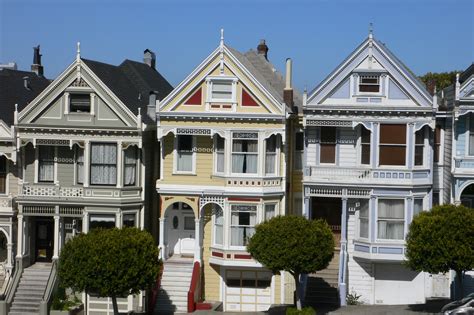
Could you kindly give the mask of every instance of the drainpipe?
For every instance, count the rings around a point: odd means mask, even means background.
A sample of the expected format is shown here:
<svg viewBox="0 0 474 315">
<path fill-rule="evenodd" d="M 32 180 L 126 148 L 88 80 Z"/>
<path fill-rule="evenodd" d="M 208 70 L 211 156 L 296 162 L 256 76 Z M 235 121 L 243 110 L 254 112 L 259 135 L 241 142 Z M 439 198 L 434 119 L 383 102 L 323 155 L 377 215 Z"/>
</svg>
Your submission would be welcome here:
<svg viewBox="0 0 474 315">
<path fill-rule="evenodd" d="M 339 290 L 340 306 L 346 306 L 347 284 L 346 286 L 347 278 L 347 262 L 348 258 L 347 251 L 347 200 L 348 202 L 347 193 L 347 189 L 344 189 L 343 193 L 342 202 L 341 227 L 340 255 L 339 266 L 339 274 L 338 278 L 339 286 Z"/>
</svg>

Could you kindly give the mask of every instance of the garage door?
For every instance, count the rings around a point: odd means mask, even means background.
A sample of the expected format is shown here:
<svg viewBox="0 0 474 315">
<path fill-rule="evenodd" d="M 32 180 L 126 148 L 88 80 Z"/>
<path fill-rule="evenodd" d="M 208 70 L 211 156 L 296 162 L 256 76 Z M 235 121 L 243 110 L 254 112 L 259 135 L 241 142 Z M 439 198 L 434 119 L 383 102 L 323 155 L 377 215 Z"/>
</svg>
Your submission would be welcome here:
<svg viewBox="0 0 474 315">
<path fill-rule="evenodd" d="M 271 284 L 272 275 L 270 272 L 254 271 L 226 270 L 225 289 L 225 311 L 267 311 L 272 303 Z"/>
<path fill-rule="evenodd" d="M 374 287 L 375 303 L 378 304 L 394 305 L 401 304 L 413 304 L 424 303 L 425 299 L 424 288 L 424 274 L 412 271 L 399 264 L 375 264 L 375 289 Z"/>
</svg>

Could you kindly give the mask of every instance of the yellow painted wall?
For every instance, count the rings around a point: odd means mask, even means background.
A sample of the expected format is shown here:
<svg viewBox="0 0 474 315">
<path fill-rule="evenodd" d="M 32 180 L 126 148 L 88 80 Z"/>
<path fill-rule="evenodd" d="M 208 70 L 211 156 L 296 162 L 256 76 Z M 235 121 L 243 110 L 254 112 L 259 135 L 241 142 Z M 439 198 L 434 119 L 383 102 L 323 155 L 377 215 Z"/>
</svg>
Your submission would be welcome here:
<svg viewBox="0 0 474 315">
<path fill-rule="evenodd" d="M 204 218 L 203 222 L 204 226 L 203 231 L 204 231 L 203 240 L 203 263 L 204 283 L 203 294 L 206 300 L 211 301 L 220 301 L 220 267 L 209 263 L 209 259 L 211 255 L 210 247 L 212 243 L 212 223 L 211 216 L 210 205 L 207 205 L 204 214 Z"/>
<path fill-rule="evenodd" d="M 294 300 L 295 282 L 293 278 L 289 273 L 285 273 L 284 280 L 284 287 L 285 295 L 284 304 L 293 304 Z"/>
<path fill-rule="evenodd" d="M 274 299 L 273 303 L 276 304 L 280 304 L 281 302 L 281 276 L 279 275 L 275 275 L 274 280 Z"/>
</svg>

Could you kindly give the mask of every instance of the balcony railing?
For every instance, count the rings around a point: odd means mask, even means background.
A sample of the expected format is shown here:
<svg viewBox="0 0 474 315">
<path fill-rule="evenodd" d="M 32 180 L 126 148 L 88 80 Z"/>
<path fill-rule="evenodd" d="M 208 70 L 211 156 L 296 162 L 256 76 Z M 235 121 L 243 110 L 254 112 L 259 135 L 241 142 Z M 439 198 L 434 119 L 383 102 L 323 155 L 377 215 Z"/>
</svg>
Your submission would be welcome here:
<svg viewBox="0 0 474 315">
<path fill-rule="evenodd" d="M 71 186 L 32 184 L 27 183 L 22 185 L 20 191 L 20 197 L 34 197 L 57 198 L 71 199 L 78 198 L 137 198 L 141 197 L 141 187 L 124 187 L 120 188 L 114 187 L 93 187 Z"/>
<path fill-rule="evenodd" d="M 305 180 L 318 182 L 331 181 L 370 183 L 412 183 L 415 181 L 426 181 L 430 179 L 430 170 L 426 169 L 412 170 L 402 170 L 382 168 L 375 169 L 361 168 L 333 167 L 307 167 L 305 170 Z"/>
</svg>

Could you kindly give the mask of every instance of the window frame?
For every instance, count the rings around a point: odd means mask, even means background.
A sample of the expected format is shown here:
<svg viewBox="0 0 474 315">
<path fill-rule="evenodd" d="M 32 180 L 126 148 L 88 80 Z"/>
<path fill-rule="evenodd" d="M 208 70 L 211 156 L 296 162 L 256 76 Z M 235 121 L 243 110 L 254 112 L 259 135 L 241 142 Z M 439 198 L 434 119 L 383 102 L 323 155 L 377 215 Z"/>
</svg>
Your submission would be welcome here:
<svg viewBox="0 0 474 315">
<path fill-rule="evenodd" d="M 92 112 L 92 98 L 90 93 L 86 92 L 80 93 L 82 92 L 78 92 L 74 91 L 76 92 L 69 92 L 68 99 L 68 114 L 77 114 L 81 115 L 85 114 L 90 115 Z M 79 96 L 77 95 L 84 96 L 82 95 L 87 95 L 89 100 L 89 104 L 88 111 L 82 111 L 72 110 L 72 98 L 75 96 Z"/>
<path fill-rule="evenodd" d="M 425 166 L 425 156 L 426 152 L 425 148 L 426 136 L 426 129 L 427 128 L 423 127 L 422 128 L 414 132 L 413 143 L 414 148 L 413 151 L 413 163 L 414 167 L 419 168 L 421 168 Z M 417 161 L 416 156 L 417 158 L 417 149 L 421 149 L 421 164 Z M 421 142 L 417 141 L 421 138 Z"/>
<path fill-rule="evenodd" d="M 85 149 L 80 147 L 81 146 L 76 145 L 75 147 L 74 154 L 74 167 L 75 177 L 74 181 L 76 185 L 84 185 L 85 174 L 84 161 L 85 155 L 84 157 L 85 151 Z M 79 165 L 82 164 L 82 182 L 79 181 Z M 83 161 L 82 162 L 78 162 L 79 154 L 79 150 L 82 150 L 82 157 Z"/>
<path fill-rule="evenodd" d="M 225 212 L 223 208 L 219 205 L 215 204 L 216 205 L 213 204 L 218 210 L 212 213 L 212 243 L 213 247 L 224 248 L 225 244 L 225 236 L 226 232 L 225 227 Z M 222 232 L 221 230 L 222 235 L 221 236 L 222 240 L 222 244 L 220 244 L 216 243 L 216 234 L 217 236 L 216 226 L 221 226 Z M 220 213 L 222 217 L 222 222 L 221 224 L 217 224 L 217 214 Z"/>
<path fill-rule="evenodd" d="M 135 145 L 130 145 L 130 146 L 123 150 L 123 159 L 122 164 L 123 162 L 122 171 L 122 183 L 124 187 L 130 187 L 139 186 L 138 182 L 139 176 L 138 177 L 139 168 L 139 164 L 138 166 L 139 160 L 139 148 Z M 132 184 L 126 184 L 125 182 L 125 178 L 126 170 L 127 166 L 131 166 L 133 165 L 135 169 L 135 173 L 134 180 Z M 126 154 L 127 150 L 131 150 L 132 149 L 135 151 L 134 158 L 135 163 L 127 163 L 126 158 Z"/>
<path fill-rule="evenodd" d="M 229 238 L 228 245 L 230 249 L 245 249 L 246 247 L 245 240 L 243 245 L 233 245 L 232 231 L 232 227 L 244 227 L 252 229 L 253 227 L 253 233 L 255 233 L 255 227 L 259 222 L 258 220 L 259 204 L 241 203 L 233 203 L 229 205 L 229 209 L 230 215 L 228 225 L 229 234 Z M 255 224 L 253 226 L 251 225 L 246 225 L 240 224 L 236 225 L 232 224 L 232 216 L 233 212 L 245 212 L 254 213 L 255 220 Z M 254 207 L 255 209 L 254 211 L 234 210 L 233 211 L 233 207 Z M 250 213 L 249 217 L 249 221 L 252 220 L 250 219 L 252 215 Z M 253 234 L 249 236 L 250 238 Z"/>
<path fill-rule="evenodd" d="M 365 126 L 361 125 L 360 130 L 360 143 L 359 164 L 363 166 L 371 166 L 372 162 L 372 158 L 371 154 L 372 152 L 372 146 L 371 148 L 372 142 L 372 132 L 371 130 L 366 128 Z M 364 147 L 368 147 L 368 159 L 369 157 L 368 163 L 364 163 L 363 161 L 364 155 Z M 368 138 L 369 136 L 368 142 L 364 142 L 364 130 L 368 133 Z"/>
<path fill-rule="evenodd" d="M 279 158 L 278 160 L 280 150 L 279 139 L 279 137 L 275 134 L 274 134 L 264 140 L 264 150 L 265 156 L 264 175 L 267 176 L 277 176 L 279 173 Z M 274 161 L 274 163 L 273 172 L 267 172 L 267 158 L 268 154 L 273 155 Z M 268 141 L 273 138 L 275 142 L 274 147 L 274 152 L 268 151 Z M 258 171 L 258 163 L 257 165 L 257 173 Z"/>
<path fill-rule="evenodd" d="M 196 175 L 196 136 L 194 135 L 177 135 L 174 137 L 173 164 L 173 174 L 194 175 Z M 191 150 L 192 154 L 191 163 L 192 163 L 191 167 L 191 171 L 184 171 L 178 170 L 178 155 L 179 137 L 183 137 L 181 136 L 187 136 L 192 137 L 192 146 Z"/>
<path fill-rule="evenodd" d="M 382 197 L 378 197 L 376 203 L 377 206 L 375 216 L 375 227 L 376 231 L 374 231 L 375 235 L 376 242 L 392 243 L 396 243 L 405 242 L 407 230 L 407 200 L 404 198 L 400 198 L 384 196 Z M 380 200 L 393 200 L 402 201 L 404 209 L 403 212 L 403 219 L 399 219 L 395 218 L 391 219 L 380 219 L 379 213 L 380 209 Z M 379 238 L 379 221 L 404 222 L 403 223 L 403 236 L 401 239 L 397 239 Z"/>
<path fill-rule="evenodd" d="M 443 164 L 443 158 L 444 158 L 442 149 L 443 130 L 442 126 L 440 124 L 436 124 L 435 127 L 433 143 L 434 144 L 433 148 L 434 160 L 433 158 L 434 163 L 439 164 L 439 165 Z M 436 141 L 440 140 L 439 141 L 439 142 Z"/>
<path fill-rule="evenodd" d="M 118 154 L 120 154 L 121 153 L 117 147 L 117 143 L 111 142 L 92 142 L 90 143 L 89 162 L 89 185 L 94 186 L 105 186 L 110 187 L 117 186 L 118 180 L 118 158 L 119 160 Z M 92 168 L 95 165 L 108 165 L 110 166 L 114 164 L 109 164 L 105 163 L 103 164 L 93 163 L 92 155 L 93 153 L 93 149 L 94 145 L 107 145 L 114 146 L 116 151 L 115 170 L 115 183 L 111 184 L 95 183 L 93 183 Z"/>
<path fill-rule="evenodd" d="M 220 175 L 222 175 L 226 173 L 226 138 L 221 136 L 220 135 L 216 133 L 213 140 L 214 148 L 213 152 L 214 160 L 214 173 Z M 218 166 L 219 166 L 218 161 L 218 154 L 222 154 L 223 163 L 222 167 L 222 171 L 219 171 Z M 221 151 L 218 146 L 219 138 L 221 138 L 223 142 L 223 147 Z"/>
<path fill-rule="evenodd" d="M 113 218 L 114 226 L 112 227 L 104 227 L 108 229 L 110 228 L 114 228 L 117 227 L 117 218 L 116 213 L 112 213 L 96 212 L 91 212 L 89 213 L 88 224 L 88 231 L 86 232 L 90 232 L 91 231 L 92 219 L 95 217 L 109 218 Z M 105 221 L 108 222 L 112 222 L 110 221 Z M 98 227 L 101 228 L 105 228 L 103 227 Z"/>
<path fill-rule="evenodd" d="M 264 203 L 262 206 L 262 218 L 260 222 L 264 222 L 273 218 L 279 216 L 278 209 L 278 202 L 267 202 L 269 203 Z M 273 216 L 269 218 L 267 218 L 267 206 L 272 206 L 273 208 Z"/>
<path fill-rule="evenodd" d="M 57 153 L 56 146 L 46 145 L 39 145 L 36 150 L 37 154 L 37 158 L 38 164 L 36 172 L 37 176 L 37 181 L 38 183 L 49 184 L 54 184 L 55 182 L 57 170 L 56 169 L 56 161 Z M 53 152 L 53 156 L 51 165 L 52 165 L 53 170 L 52 179 L 50 180 L 43 180 L 42 181 L 40 171 L 41 173 L 41 164 L 43 163 L 41 157 L 41 148 L 50 148 Z"/>
<path fill-rule="evenodd" d="M 322 165 L 337 165 L 338 157 L 337 142 L 339 132 L 337 127 L 333 127 L 327 126 L 329 127 L 320 127 L 319 130 L 319 164 Z M 323 162 L 322 159 L 322 146 L 325 145 L 332 145 L 334 148 L 334 162 Z M 328 129 L 333 129 L 334 131 L 334 142 L 323 142 L 322 138 L 323 130 L 323 129 L 327 130 Z"/>
<path fill-rule="evenodd" d="M 408 159 L 407 155 L 408 155 L 408 128 L 406 124 L 392 124 L 386 123 L 388 124 L 381 123 L 383 124 L 379 124 L 379 137 L 377 162 L 379 167 L 397 168 L 403 168 L 407 167 Z M 382 143 L 382 130 L 383 126 L 404 126 L 405 132 L 405 136 L 404 143 Z M 404 151 L 404 164 L 382 164 L 381 159 L 382 147 L 403 147 Z"/>
<path fill-rule="evenodd" d="M 206 78 L 207 86 L 207 103 L 223 103 L 227 104 L 231 103 L 233 104 L 237 102 L 237 78 L 230 76 L 210 76 Z M 230 99 L 213 98 L 213 94 L 214 90 L 213 89 L 216 82 L 222 83 L 220 82 L 230 83 L 231 89 L 231 95 Z"/>
<path fill-rule="evenodd" d="M 423 212 L 424 210 L 424 196 L 414 196 L 413 200 L 412 215 L 412 221 L 415 216 L 415 215 Z M 417 201 L 421 201 L 421 208 L 419 212 L 415 214 L 415 206 Z"/>
<path fill-rule="evenodd" d="M 231 139 L 231 146 L 230 151 L 231 155 L 230 159 L 231 159 L 230 171 L 232 176 L 249 177 L 254 177 L 259 175 L 259 171 L 261 166 L 260 157 L 259 159 L 260 151 L 260 137 L 258 132 L 244 131 L 240 132 L 232 132 Z M 234 164 L 233 160 L 234 154 L 244 154 L 245 156 L 249 155 L 255 155 L 257 161 L 256 168 L 255 172 L 250 173 L 248 172 L 234 172 Z M 257 150 L 254 152 L 245 151 L 243 152 L 234 152 L 234 140 L 245 141 L 255 141 Z M 239 134 L 255 134 L 257 137 L 238 137 Z"/>
<path fill-rule="evenodd" d="M 126 216 L 130 216 L 133 215 L 134 217 L 134 226 L 126 226 L 129 227 L 134 227 L 139 228 L 138 219 L 138 211 L 125 211 L 127 212 L 122 212 L 121 221 L 122 219 L 121 226 L 121 227 L 125 227 L 124 223 L 124 219 Z"/>
<path fill-rule="evenodd" d="M 293 161 L 294 170 L 297 171 L 301 171 L 303 170 L 304 150 L 305 146 L 304 131 L 300 130 L 296 132 L 295 133 L 295 149 L 294 153 L 295 155 Z M 298 149 L 300 141 L 303 148 L 299 149 L 299 147 Z M 301 135 L 301 140 L 299 138 L 298 140 L 298 135 Z M 299 162 L 298 160 L 299 157 Z"/>
<path fill-rule="evenodd" d="M 470 140 L 472 136 L 474 139 L 474 114 L 471 113 L 469 116 L 468 122 L 467 135 L 467 139 L 466 143 L 467 149 L 466 147 L 467 156 L 474 156 L 474 145 L 472 149 L 471 147 L 470 144 Z"/>
<path fill-rule="evenodd" d="M 357 86 L 357 91 L 359 95 L 378 95 L 382 94 L 381 74 L 360 74 L 358 75 Z M 378 91 L 363 91 L 361 90 L 361 86 L 378 86 Z M 363 83 L 362 80 L 365 79 L 374 79 L 374 78 L 378 81 L 375 83 Z"/>
<path fill-rule="evenodd" d="M 368 240 L 370 237 L 370 208 L 371 202 L 370 204 L 370 199 L 360 199 L 359 202 L 358 221 L 358 238 L 361 239 Z M 362 236 L 361 233 L 362 229 L 361 228 L 361 219 L 366 220 L 367 224 L 367 236 Z M 367 204 L 367 216 L 362 217 L 361 214 L 361 208 L 362 210 L 361 202 L 366 202 Z"/>
</svg>

